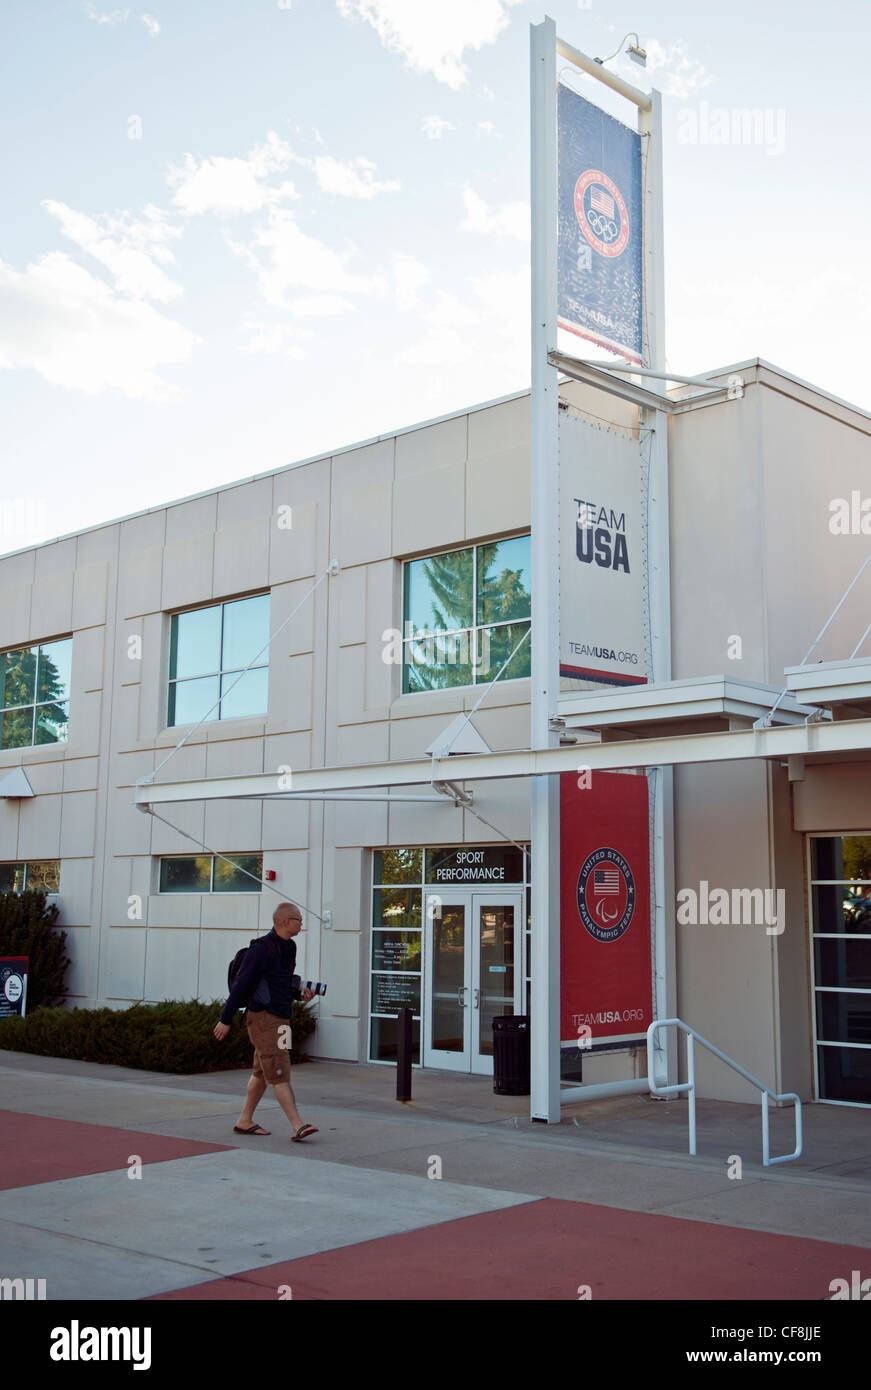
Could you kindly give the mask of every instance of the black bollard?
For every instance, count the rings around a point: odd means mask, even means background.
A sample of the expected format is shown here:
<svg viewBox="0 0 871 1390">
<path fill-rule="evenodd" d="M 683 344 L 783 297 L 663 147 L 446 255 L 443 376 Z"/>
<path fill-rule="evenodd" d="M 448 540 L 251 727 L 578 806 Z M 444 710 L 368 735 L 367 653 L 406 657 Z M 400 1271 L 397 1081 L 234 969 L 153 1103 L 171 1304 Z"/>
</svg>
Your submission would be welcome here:
<svg viewBox="0 0 871 1390">
<path fill-rule="evenodd" d="M 397 1012 L 397 1067 L 396 1100 L 402 1102 L 411 1101 L 412 1055 L 412 1008 L 402 1007 Z"/>
</svg>

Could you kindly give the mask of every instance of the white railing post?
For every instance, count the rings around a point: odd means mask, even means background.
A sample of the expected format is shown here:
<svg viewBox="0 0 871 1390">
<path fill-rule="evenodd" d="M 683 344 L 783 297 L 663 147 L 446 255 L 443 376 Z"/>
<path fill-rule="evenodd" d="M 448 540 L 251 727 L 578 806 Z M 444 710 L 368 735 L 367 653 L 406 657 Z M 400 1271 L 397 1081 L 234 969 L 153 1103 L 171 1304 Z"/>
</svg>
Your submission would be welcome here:
<svg viewBox="0 0 871 1390">
<path fill-rule="evenodd" d="M 694 1037 L 693 1032 L 687 1032 L 686 1054 L 687 1058 L 687 1072 L 689 1108 L 689 1152 L 691 1156 L 695 1156 L 697 1151 L 696 1136 L 696 1105 L 695 1082 Z"/>
</svg>

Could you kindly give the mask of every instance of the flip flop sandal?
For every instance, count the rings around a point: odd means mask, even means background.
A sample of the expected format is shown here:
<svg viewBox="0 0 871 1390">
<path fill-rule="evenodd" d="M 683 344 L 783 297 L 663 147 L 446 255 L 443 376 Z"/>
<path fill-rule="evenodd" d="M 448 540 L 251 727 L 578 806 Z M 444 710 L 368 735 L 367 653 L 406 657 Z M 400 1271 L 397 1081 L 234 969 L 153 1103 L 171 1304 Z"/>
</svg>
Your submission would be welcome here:
<svg viewBox="0 0 871 1390">
<path fill-rule="evenodd" d="M 257 1123 L 247 1130 L 238 1126 L 234 1126 L 234 1132 L 244 1135 L 268 1135 L 272 1132 L 266 1130 Z"/>
<path fill-rule="evenodd" d="M 309 1136 L 318 1132 L 317 1128 L 310 1124 L 304 1122 L 292 1137 L 291 1142 L 297 1142 Z"/>
</svg>

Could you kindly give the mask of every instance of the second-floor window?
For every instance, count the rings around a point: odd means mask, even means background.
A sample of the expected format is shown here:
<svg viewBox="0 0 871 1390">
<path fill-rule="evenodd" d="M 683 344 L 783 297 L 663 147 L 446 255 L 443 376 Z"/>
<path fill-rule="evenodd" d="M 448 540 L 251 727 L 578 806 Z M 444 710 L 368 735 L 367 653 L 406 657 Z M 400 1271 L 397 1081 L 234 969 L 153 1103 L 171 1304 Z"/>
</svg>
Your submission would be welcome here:
<svg viewBox="0 0 871 1390">
<path fill-rule="evenodd" d="M 0 654 L 0 748 L 6 749 L 30 747 L 60 742 L 67 739 L 72 648 L 72 637 L 36 645 L 8 650 Z"/>
<path fill-rule="evenodd" d="M 268 650 L 263 651 L 269 637 L 269 594 L 209 606 L 172 615 L 170 641 L 168 725 L 196 724 L 207 716 L 208 721 L 266 714 L 268 695 Z M 256 655 L 257 664 L 240 676 Z"/>
<path fill-rule="evenodd" d="M 403 693 L 491 683 L 530 627 L 530 537 L 525 535 L 443 553 L 407 562 L 404 567 L 403 644 Z M 506 680 L 530 675 L 530 635 L 521 645 L 499 679 Z"/>
<path fill-rule="evenodd" d="M 263 853 L 241 853 L 228 851 L 225 855 L 176 856 L 161 858 L 159 862 L 159 893 L 260 893 L 261 889 Z"/>
</svg>

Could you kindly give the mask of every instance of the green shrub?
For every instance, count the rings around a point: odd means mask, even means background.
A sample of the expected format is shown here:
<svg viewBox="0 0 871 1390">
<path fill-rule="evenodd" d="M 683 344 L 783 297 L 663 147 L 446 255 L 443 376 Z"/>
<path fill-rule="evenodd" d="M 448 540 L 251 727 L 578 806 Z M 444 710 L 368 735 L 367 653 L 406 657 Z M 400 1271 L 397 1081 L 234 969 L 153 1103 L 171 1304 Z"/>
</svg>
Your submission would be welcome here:
<svg viewBox="0 0 871 1390">
<path fill-rule="evenodd" d="M 219 1001 L 207 1004 L 191 1000 L 134 1005 L 124 1010 L 40 1008 L 23 1018 L 0 1019 L 0 1049 L 178 1074 L 194 1074 L 251 1066 L 253 1053 L 241 1011 L 234 1016 L 228 1036 L 219 1044 L 212 1032 L 223 1006 Z M 317 1022 L 310 1008 L 299 1002 L 293 1002 L 291 1063 L 307 1060 L 298 1047 L 303 1039 L 314 1031 Z"/>
<path fill-rule="evenodd" d="M 66 997 L 65 976 L 71 960 L 65 953 L 66 933 L 53 925 L 58 915 L 57 904 L 48 905 L 44 891 L 29 891 L 0 894 L 0 956 L 28 956 L 27 1009 L 60 1004 Z"/>
</svg>

